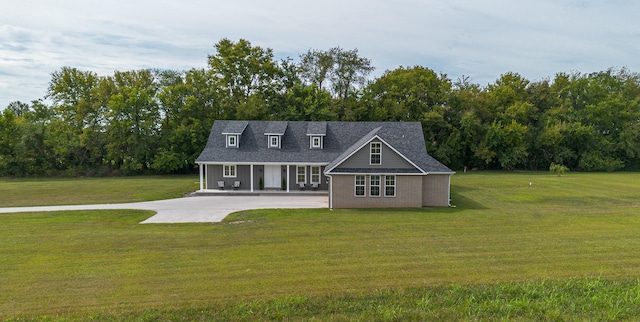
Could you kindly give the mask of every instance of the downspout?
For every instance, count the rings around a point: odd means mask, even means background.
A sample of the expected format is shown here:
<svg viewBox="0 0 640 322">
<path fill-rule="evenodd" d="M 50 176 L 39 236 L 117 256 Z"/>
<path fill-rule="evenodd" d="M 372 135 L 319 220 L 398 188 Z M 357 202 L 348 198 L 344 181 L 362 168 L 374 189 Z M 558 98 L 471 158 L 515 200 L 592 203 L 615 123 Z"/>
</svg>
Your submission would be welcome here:
<svg viewBox="0 0 640 322">
<path fill-rule="evenodd" d="M 451 205 L 451 187 L 450 189 L 451 183 L 451 176 L 455 174 L 456 173 L 453 173 L 449 175 L 448 182 L 448 207 L 456 207 L 453 205 Z"/>
</svg>

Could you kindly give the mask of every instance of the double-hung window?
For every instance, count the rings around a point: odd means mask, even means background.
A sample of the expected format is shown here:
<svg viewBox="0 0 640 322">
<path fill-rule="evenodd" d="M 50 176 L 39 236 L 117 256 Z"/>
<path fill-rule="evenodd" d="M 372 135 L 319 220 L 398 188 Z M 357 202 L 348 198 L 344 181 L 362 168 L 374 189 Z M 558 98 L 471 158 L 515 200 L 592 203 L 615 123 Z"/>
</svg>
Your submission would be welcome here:
<svg viewBox="0 0 640 322">
<path fill-rule="evenodd" d="M 320 167 L 318 166 L 312 166 L 311 169 L 311 183 L 320 183 Z"/>
<path fill-rule="evenodd" d="M 314 148 L 321 148 L 321 137 L 319 136 L 313 136 L 311 139 L 311 147 Z"/>
<path fill-rule="evenodd" d="M 237 137 L 234 135 L 228 135 L 227 138 L 227 146 L 230 147 L 237 147 Z"/>
<path fill-rule="evenodd" d="M 380 189 L 381 185 L 380 178 L 381 180 L 380 175 L 371 175 L 370 178 L 370 196 L 373 197 L 378 197 L 382 194 Z"/>
<path fill-rule="evenodd" d="M 306 166 L 298 166 L 297 169 L 297 183 L 306 183 Z"/>
<path fill-rule="evenodd" d="M 236 165 L 224 165 L 223 168 L 223 177 L 228 178 L 235 178 L 236 176 Z"/>
<path fill-rule="evenodd" d="M 364 197 L 365 195 L 365 189 L 366 185 L 365 176 L 363 175 L 356 175 L 355 178 L 355 196 L 358 197 Z"/>
<path fill-rule="evenodd" d="M 396 176 L 392 175 L 390 176 L 385 176 L 385 197 L 395 197 L 396 195 Z"/>
<path fill-rule="evenodd" d="M 269 147 L 272 148 L 280 148 L 280 141 L 279 143 L 280 137 L 275 135 L 271 135 L 270 137 L 269 135 Z"/>
<path fill-rule="evenodd" d="M 380 165 L 381 163 L 381 143 L 379 142 L 371 142 L 370 145 L 370 165 Z"/>
</svg>

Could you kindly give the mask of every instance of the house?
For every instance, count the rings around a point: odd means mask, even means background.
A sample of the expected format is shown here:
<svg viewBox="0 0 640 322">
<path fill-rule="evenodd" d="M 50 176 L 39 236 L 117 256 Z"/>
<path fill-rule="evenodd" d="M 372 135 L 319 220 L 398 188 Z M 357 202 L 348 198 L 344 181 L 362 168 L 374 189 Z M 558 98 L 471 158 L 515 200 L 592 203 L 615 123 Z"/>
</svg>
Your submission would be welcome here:
<svg viewBox="0 0 640 322">
<path fill-rule="evenodd" d="M 206 147 L 196 161 L 200 171 L 200 192 L 221 189 L 234 189 L 253 192 L 259 189 L 292 191 L 305 190 L 328 191 L 330 208 L 367 208 L 448 206 L 450 198 L 450 177 L 454 172 L 427 154 L 421 124 L 417 122 L 334 122 L 234 121 L 216 120 L 213 125 Z"/>
</svg>

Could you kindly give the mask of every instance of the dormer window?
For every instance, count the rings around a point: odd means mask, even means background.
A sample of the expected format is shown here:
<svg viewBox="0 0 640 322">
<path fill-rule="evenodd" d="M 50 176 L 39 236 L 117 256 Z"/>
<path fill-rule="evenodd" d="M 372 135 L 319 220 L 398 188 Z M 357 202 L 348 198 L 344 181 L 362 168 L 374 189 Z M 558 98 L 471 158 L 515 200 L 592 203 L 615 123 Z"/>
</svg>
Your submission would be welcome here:
<svg viewBox="0 0 640 322">
<path fill-rule="evenodd" d="M 268 139 L 268 144 L 267 142 L 269 148 L 275 148 L 280 149 L 282 142 L 281 143 L 282 138 L 285 134 L 287 128 L 288 122 L 279 122 L 273 121 L 275 122 L 269 122 L 265 131 L 265 135 Z"/>
<path fill-rule="evenodd" d="M 226 120 L 227 124 L 221 134 L 225 136 L 226 148 L 239 148 L 240 138 L 242 134 L 248 125 L 248 121 L 227 121 Z"/>
<path fill-rule="evenodd" d="M 238 147 L 238 139 L 236 135 L 228 135 L 227 138 L 227 147 Z"/>
<path fill-rule="evenodd" d="M 280 148 L 280 136 L 272 135 L 270 135 L 269 138 L 269 148 Z"/>
<path fill-rule="evenodd" d="M 327 133 L 327 122 L 309 122 L 307 130 L 307 135 L 310 139 L 310 149 L 324 149 L 324 144 L 323 140 Z"/>
<path fill-rule="evenodd" d="M 310 143 L 310 148 L 313 149 L 322 149 L 323 147 L 322 136 L 311 136 Z"/>
</svg>

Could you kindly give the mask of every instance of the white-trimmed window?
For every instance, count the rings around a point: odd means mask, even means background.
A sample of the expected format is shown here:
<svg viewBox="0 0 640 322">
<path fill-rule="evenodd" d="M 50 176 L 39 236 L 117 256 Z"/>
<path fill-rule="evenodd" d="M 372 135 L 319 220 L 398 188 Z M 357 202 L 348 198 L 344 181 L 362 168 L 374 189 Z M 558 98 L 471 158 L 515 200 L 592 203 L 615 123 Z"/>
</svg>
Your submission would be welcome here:
<svg viewBox="0 0 640 322">
<path fill-rule="evenodd" d="M 306 183 L 306 166 L 297 166 L 297 183 Z"/>
<path fill-rule="evenodd" d="M 224 165 L 223 168 L 223 177 L 228 178 L 235 178 L 237 177 L 236 172 L 236 165 Z"/>
<path fill-rule="evenodd" d="M 363 175 L 356 175 L 355 178 L 355 196 L 358 197 L 364 197 L 365 195 L 365 191 L 366 185 L 365 176 Z"/>
<path fill-rule="evenodd" d="M 393 176 L 385 176 L 385 197 L 395 197 L 396 195 L 396 176 L 392 175 Z"/>
<path fill-rule="evenodd" d="M 311 183 L 320 183 L 320 167 L 318 166 L 312 166 L 311 169 Z"/>
<path fill-rule="evenodd" d="M 373 197 L 379 197 L 381 194 L 381 189 L 380 191 L 381 185 L 381 176 L 379 175 L 371 175 L 370 178 L 370 196 Z"/>
<path fill-rule="evenodd" d="M 276 135 L 272 135 L 270 136 L 269 137 L 269 147 L 272 148 L 280 148 L 280 137 Z"/>
<path fill-rule="evenodd" d="M 237 147 L 238 145 L 237 140 L 237 136 L 233 135 L 228 135 L 227 138 L 227 147 Z"/>
<path fill-rule="evenodd" d="M 314 149 L 321 149 L 322 147 L 322 141 L 320 136 L 312 136 L 311 139 L 311 148 Z"/>
<path fill-rule="evenodd" d="M 381 163 L 381 142 L 371 142 L 370 145 L 370 165 L 380 165 Z"/>
</svg>

